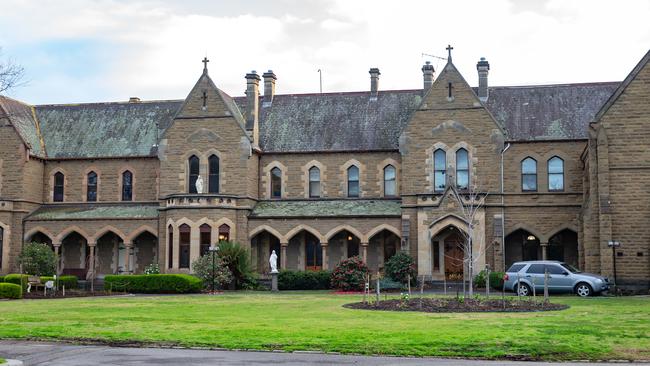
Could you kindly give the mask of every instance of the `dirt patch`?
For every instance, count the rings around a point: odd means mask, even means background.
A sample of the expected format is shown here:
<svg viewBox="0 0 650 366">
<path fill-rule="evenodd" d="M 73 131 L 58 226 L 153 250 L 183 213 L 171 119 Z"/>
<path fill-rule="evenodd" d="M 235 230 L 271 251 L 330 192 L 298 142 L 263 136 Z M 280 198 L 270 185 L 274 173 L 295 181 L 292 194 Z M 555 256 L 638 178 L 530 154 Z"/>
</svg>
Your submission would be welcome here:
<svg viewBox="0 0 650 366">
<path fill-rule="evenodd" d="M 567 305 L 539 301 L 512 299 L 479 299 L 435 298 L 416 298 L 407 300 L 396 299 L 379 301 L 379 303 L 353 303 L 343 305 L 344 307 L 354 309 L 394 311 L 412 311 L 436 313 L 463 312 L 529 312 L 563 310 L 570 307 Z"/>
</svg>

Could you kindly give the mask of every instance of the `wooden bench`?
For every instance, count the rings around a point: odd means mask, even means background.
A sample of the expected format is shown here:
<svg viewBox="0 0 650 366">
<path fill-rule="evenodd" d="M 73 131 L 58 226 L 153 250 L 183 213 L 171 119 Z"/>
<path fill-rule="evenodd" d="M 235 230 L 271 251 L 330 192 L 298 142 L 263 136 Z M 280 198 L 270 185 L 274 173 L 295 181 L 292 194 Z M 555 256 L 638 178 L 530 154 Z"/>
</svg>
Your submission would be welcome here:
<svg viewBox="0 0 650 366">
<path fill-rule="evenodd" d="M 28 278 L 28 282 L 27 293 L 31 292 L 32 287 L 36 289 L 41 288 L 45 289 L 45 284 L 42 283 L 40 277 L 38 276 L 29 276 Z"/>
</svg>

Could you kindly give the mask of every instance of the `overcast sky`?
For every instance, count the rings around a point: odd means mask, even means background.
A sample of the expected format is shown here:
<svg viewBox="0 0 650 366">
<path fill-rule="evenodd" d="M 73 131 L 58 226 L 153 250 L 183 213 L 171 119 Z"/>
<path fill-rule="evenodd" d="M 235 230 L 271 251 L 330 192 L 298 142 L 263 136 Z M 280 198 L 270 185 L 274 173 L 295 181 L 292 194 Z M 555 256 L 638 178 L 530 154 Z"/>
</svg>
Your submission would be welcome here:
<svg viewBox="0 0 650 366">
<path fill-rule="evenodd" d="M 207 55 L 210 60 L 209 73 L 219 88 L 234 96 L 242 95 L 245 88 L 244 74 L 252 70 L 262 72 L 272 68 L 278 77 L 277 93 L 317 92 L 319 87 L 318 69 L 323 69 L 323 88 L 325 92 L 365 90 L 369 88 L 369 67 L 381 69 L 380 89 L 410 89 L 422 87 L 421 65 L 429 59 L 439 72 L 445 62 L 422 53 L 445 57 L 447 43 L 454 45 L 453 61 L 472 86 L 477 84 L 476 63 L 480 57 L 486 57 L 491 65 L 489 80 L 490 85 L 519 85 L 622 80 L 650 47 L 650 0 L 571 1 L 565 0 L 396 1 L 310 0 L 294 1 L 242 0 L 236 1 L 88 0 L 2 0 L 0 15 L 0 44 L 4 55 L 25 67 L 28 84 L 11 92 L 11 96 L 33 104 L 128 100 L 131 95 L 146 99 L 183 99 L 202 72 L 201 59 Z"/>
</svg>

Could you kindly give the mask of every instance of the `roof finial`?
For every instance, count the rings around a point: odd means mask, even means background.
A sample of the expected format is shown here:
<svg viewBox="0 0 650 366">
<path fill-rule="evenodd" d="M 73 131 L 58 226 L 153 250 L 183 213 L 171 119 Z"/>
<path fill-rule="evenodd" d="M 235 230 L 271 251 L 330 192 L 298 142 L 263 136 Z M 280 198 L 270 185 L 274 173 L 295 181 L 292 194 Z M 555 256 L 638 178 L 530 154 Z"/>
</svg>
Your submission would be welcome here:
<svg viewBox="0 0 650 366">
<path fill-rule="evenodd" d="M 204 63 L 204 67 L 203 72 L 205 74 L 207 74 L 207 64 L 209 61 L 206 56 L 202 61 Z"/>
<path fill-rule="evenodd" d="M 445 49 L 448 51 L 448 59 L 447 57 L 448 63 L 450 63 L 452 62 L 452 57 L 451 52 L 453 49 L 454 48 L 450 45 L 447 45 L 449 46 Z"/>
</svg>

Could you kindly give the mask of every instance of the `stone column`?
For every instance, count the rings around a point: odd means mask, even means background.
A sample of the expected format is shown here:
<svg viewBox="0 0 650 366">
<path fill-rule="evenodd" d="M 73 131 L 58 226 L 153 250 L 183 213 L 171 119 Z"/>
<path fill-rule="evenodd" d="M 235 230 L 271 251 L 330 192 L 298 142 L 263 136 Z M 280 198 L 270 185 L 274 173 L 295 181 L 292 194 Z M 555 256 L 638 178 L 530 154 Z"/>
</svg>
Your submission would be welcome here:
<svg viewBox="0 0 650 366">
<path fill-rule="evenodd" d="M 281 242 L 281 269 L 283 270 L 287 269 L 287 248 L 289 243 L 287 242 Z"/>
<path fill-rule="evenodd" d="M 131 274 L 130 268 L 130 260 L 131 252 L 133 244 L 130 242 L 124 242 L 125 250 L 125 258 L 124 265 L 125 267 L 124 272 L 128 274 Z"/>
<path fill-rule="evenodd" d="M 328 255 L 327 253 L 328 243 L 321 243 L 322 253 L 322 268 L 323 270 L 327 270 L 329 266 L 328 263 Z"/>
<path fill-rule="evenodd" d="M 547 251 L 548 243 L 540 243 L 541 248 L 542 252 L 542 260 L 547 260 Z"/>
<path fill-rule="evenodd" d="M 88 245 L 90 250 L 89 257 L 89 270 L 87 274 L 87 279 L 91 279 L 95 277 L 95 256 L 96 242 L 89 242 Z"/>
<path fill-rule="evenodd" d="M 362 248 L 362 258 L 363 262 L 367 264 L 368 242 L 364 242 L 360 243 L 360 244 Z"/>
<path fill-rule="evenodd" d="M 61 274 L 61 269 L 62 271 L 61 264 L 60 251 L 61 243 L 53 243 L 54 250 L 56 258 L 57 258 L 56 269 L 56 274 L 59 275 Z"/>
</svg>

